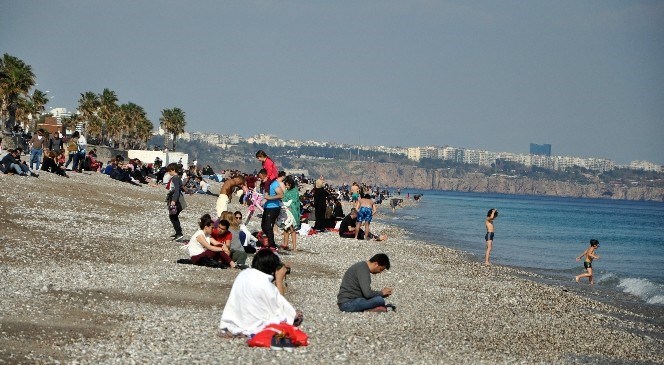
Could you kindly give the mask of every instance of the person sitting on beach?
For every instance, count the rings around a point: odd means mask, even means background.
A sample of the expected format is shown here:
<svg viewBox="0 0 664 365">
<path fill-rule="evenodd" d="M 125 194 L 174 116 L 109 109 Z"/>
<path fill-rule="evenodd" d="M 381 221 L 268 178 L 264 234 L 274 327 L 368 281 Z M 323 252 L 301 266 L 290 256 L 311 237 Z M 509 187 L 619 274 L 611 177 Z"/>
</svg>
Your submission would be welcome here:
<svg viewBox="0 0 664 365">
<path fill-rule="evenodd" d="M 339 236 L 343 238 L 355 238 L 359 240 L 365 240 L 365 233 L 362 229 L 357 227 L 357 211 L 355 208 L 351 208 L 350 213 L 344 217 L 340 224 L 339 229 Z M 387 239 L 387 235 L 375 235 L 371 233 L 369 234 L 369 238 L 378 241 L 382 241 Z M 360 229 L 356 237 L 355 233 L 356 229 Z"/>
<path fill-rule="evenodd" d="M 241 188 L 245 182 L 244 177 L 240 175 L 229 179 L 225 181 L 221 186 L 219 196 L 216 203 L 216 212 L 218 216 L 221 216 L 221 213 L 227 210 L 230 199 L 234 189 L 237 188 Z"/>
<path fill-rule="evenodd" d="M 57 164 L 56 159 L 56 154 L 53 150 L 48 150 L 44 155 L 43 161 L 41 167 L 42 170 L 48 172 L 57 174 L 64 177 L 68 177 L 65 172 L 65 169 Z"/>
<path fill-rule="evenodd" d="M 210 184 L 205 181 L 202 176 L 196 176 L 195 179 L 197 183 L 199 188 L 196 193 L 198 194 L 215 195 L 209 190 Z"/>
<path fill-rule="evenodd" d="M 58 165 L 59 166 L 66 170 L 64 167 L 67 157 L 64 149 L 60 149 L 60 150 L 55 152 L 57 153 L 55 160 Z"/>
<path fill-rule="evenodd" d="M 86 158 L 86 169 L 92 171 L 97 171 L 97 172 L 101 171 L 101 169 L 103 165 L 103 163 L 97 159 L 97 153 L 96 149 L 93 148 L 89 153 L 87 157 Z"/>
<path fill-rule="evenodd" d="M 285 289 L 284 279 L 289 268 L 282 264 L 278 256 L 270 250 L 259 250 L 252 260 L 251 268 L 244 270 L 236 277 L 223 310 L 219 326 L 220 334 L 227 337 L 239 335 L 251 336 L 263 330 L 267 325 L 285 322 L 298 327 L 302 321 L 302 313 L 296 310 L 284 297 Z"/>
<path fill-rule="evenodd" d="M 4 171 L 7 173 L 15 173 L 21 176 L 26 176 L 29 174 L 34 177 L 38 177 L 39 175 L 31 171 L 27 164 L 21 161 L 20 157 L 22 153 L 22 148 L 17 148 L 9 151 L 2 159 L 0 163 L 4 166 Z"/>
<path fill-rule="evenodd" d="M 371 290 L 371 276 L 390 269 L 390 262 L 387 254 L 379 253 L 370 258 L 368 261 L 361 261 L 352 265 L 344 274 L 337 297 L 337 303 L 340 310 L 344 312 L 360 312 L 364 311 L 387 312 L 387 306 L 384 299 L 392 294 L 392 288 L 386 287 L 379 291 Z"/>
<path fill-rule="evenodd" d="M 226 247 L 222 243 L 215 240 L 212 236 L 214 222 L 209 214 L 204 214 L 200 219 L 199 225 L 200 229 L 194 233 L 186 246 L 187 251 L 193 264 L 197 265 L 201 263 L 204 258 L 206 258 L 217 261 L 222 264 L 235 268 L 237 265 L 235 264 L 227 253 Z"/>
<path fill-rule="evenodd" d="M 594 284 L 593 276 L 592 263 L 593 259 L 599 259 L 599 256 L 594 252 L 600 247 L 599 241 L 595 239 L 590 239 L 590 245 L 580 256 L 576 257 L 576 262 L 580 261 L 581 258 L 585 256 L 584 265 L 585 273 L 575 276 L 575 281 L 578 282 L 581 278 L 588 277 L 590 284 Z"/>
<path fill-rule="evenodd" d="M 256 245 L 257 239 L 249 230 L 246 225 L 242 222 L 243 216 L 240 211 L 234 211 L 234 217 L 237 221 L 239 228 L 239 238 L 245 252 L 249 254 L 252 254 L 256 252 Z"/>
<path fill-rule="evenodd" d="M 355 233 L 355 237 L 357 240 L 360 229 L 360 227 L 364 222 L 365 239 L 370 239 L 370 225 L 373 216 L 376 212 L 376 207 L 371 197 L 368 193 L 364 193 L 360 199 L 356 202 L 355 207 L 357 210 L 357 221 Z"/>
<path fill-rule="evenodd" d="M 242 244 L 240 235 L 241 231 L 239 224 L 240 223 L 235 217 L 234 213 L 228 211 L 224 211 L 221 216 L 221 220 L 229 222 L 229 225 L 227 233 L 230 235 L 230 240 L 229 244 L 230 256 L 233 261 L 240 265 L 245 265 L 247 258 L 247 253 L 244 249 Z"/>
<path fill-rule="evenodd" d="M 344 219 L 345 215 L 343 211 L 343 207 L 341 202 L 339 198 L 334 198 L 333 215 L 333 217 L 335 221 L 339 221 Z"/>
</svg>

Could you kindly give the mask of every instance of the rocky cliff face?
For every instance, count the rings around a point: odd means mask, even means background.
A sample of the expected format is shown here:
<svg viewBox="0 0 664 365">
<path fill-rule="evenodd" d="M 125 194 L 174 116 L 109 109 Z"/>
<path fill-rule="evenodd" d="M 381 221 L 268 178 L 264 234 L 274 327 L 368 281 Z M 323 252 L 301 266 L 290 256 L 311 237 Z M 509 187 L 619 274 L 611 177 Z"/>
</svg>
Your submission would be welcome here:
<svg viewBox="0 0 664 365">
<path fill-rule="evenodd" d="M 656 201 L 664 202 L 664 189 L 658 188 L 634 186 L 615 186 L 604 184 L 597 180 L 591 184 L 580 184 L 571 182 L 544 180 L 539 180 L 523 177 L 492 176 L 476 173 L 461 173 L 448 169 L 427 169 L 388 163 L 378 163 L 364 162 L 295 160 L 291 162 L 295 168 L 308 169 L 310 177 L 324 176 L 328 182 L 335 184 L 358 182 L 390 187 L 442 190 L 466 192 L 484 192 L 527 195 L 541 195 L 565 197 L 594 198 Z"/>
</svg>

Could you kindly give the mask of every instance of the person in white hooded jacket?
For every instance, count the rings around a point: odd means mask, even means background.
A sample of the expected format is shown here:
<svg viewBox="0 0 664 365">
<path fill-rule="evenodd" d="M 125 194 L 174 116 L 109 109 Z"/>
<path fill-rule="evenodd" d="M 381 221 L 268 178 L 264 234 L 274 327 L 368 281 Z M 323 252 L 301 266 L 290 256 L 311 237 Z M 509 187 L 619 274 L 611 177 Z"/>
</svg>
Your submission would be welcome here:
<svg viewBox="0 0 664 365">
<path fill-rule="evenodd" d="M 235 279 L 221 317 L 219 328 L 221 335 L 240 335 L 251 336 L 263 330 L 267 325 L 285 322 L 292 325 L 299 325 L 302 320 L 302 314 L 294 309 L 284 296 L 284 281 L 288 268 L 282 264 L 278 256 L 269 249 L 264 249 L 257 252 L 253 259 L 251 268 L 243 270 Z"/>
</svg>

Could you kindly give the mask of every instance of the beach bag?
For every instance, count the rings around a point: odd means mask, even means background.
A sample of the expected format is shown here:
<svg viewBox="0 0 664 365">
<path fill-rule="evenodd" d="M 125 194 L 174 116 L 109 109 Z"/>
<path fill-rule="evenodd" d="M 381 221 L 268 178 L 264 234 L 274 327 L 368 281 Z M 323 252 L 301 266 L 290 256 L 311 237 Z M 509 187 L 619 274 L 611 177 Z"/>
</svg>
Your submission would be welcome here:
<svg viewBox="0 0 664 365">
<path fill-rule="evenodd" d="M 287 323 L 280 323 L 276 324 L 270 324 L 246 342 L 251 347 L 270 347 L 271 345 L 272 339 L 275 335 L 289 338 L 294 346 L 308 346 L 308 335 L 298 328 Z"/>
<path fill-rule="evenodd" d="M 86 139 L 82 136 L 80 136 L 77 142 L 77 150 L 79 154 L 79 155 L 83 155 L 86 153 L 87 143 Z"/>
<path fill-rule="evenodd" d="M 280 212 L 277 219 L 276 223 L 279 228 L 283 230 L 291 226 L 292 224 L 292 220 L 291 220 L 289 225 L 289 219 L 288 214 L 289 212 L 287 207 L 283 206 L 280 208 Z"/>
<path fill-rule="evenodd" d="M 185 200 L 184 195 L 181 191 L 178 201 L 178 202 L 180 205 L 182 210 L 186 209 L 187 205 L 187 204 Z"/>
</svg>

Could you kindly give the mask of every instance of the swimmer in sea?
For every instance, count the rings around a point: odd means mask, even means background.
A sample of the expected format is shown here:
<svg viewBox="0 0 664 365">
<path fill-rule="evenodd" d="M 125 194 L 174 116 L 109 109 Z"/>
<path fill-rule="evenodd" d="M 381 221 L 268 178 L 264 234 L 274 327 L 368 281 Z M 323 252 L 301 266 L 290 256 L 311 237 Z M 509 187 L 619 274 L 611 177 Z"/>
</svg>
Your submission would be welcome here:
<svg viewBox="0 0 664 365">
<path fill-rule="evenodd" d="M 578 282 L 581 278 L 588 277 L 590 284 L 594 284 L 593 274 L 592 267 L 592 261 L 595 259 L 599 259 L 599 256 L 594 253 L 599 247 L 599 241 L 595 239 L 590 239 L 590 246 L 579 256 L 576 259 L 577 263 L 583 257 L 585 256 L 584 265 L 585 273 L 575 276 L 575 281 Z"/>
<path fill-rule="evenodd" d="M 492 244 L 494 237 L 494 226 L 493 221 L 498 215 L 497 209 L 493 208 L 488 211 L 486 221 L 485 219 L 485 224 L 487 232 L 485 236 L 486 245 L 485 262 L 485 266 L 490 266 L 490 255 L 492 248 Z"/>
</svg>

